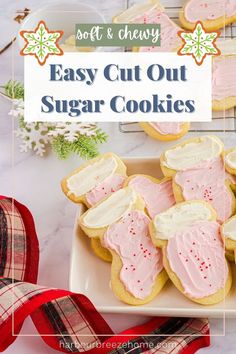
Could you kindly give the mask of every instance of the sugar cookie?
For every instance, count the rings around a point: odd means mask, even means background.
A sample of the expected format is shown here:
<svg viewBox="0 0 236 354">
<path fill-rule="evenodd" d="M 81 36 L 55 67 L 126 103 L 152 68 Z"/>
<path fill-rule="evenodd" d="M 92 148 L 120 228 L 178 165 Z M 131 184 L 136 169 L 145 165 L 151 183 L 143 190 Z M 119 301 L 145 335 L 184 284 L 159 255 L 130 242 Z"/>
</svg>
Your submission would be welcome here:
<svg viewBox="0 0 236 354">
<path fill-rule="evenodd" d="M 149 227 L 150 220 L 144 211 L 145 206 L 143 201 L 137 193 L 130 186 L 116 192 L 90 209 L 80 217 L 80 224 L 85 233 L 90 237 L 100 237 L 102 244 L 112 253 L 111 280 L 112 289 L 117 297 L 124 302 L 131 305 L 141 305 L 149 302 L 156 297 L 163 287 L 168 278 L 166 273 L 163 268 L 161 251 L 152 244 L 149 234 Z"/>
<path fill-rule="evenodd" d="M 208 135 L 199 137 L 188 139 L 163 153 L 160 157 L 160 161 L 161 167 L 163 174 L 167 177 L 173 177 L 178 171 L 182 171 L 190 169 L 198 166 L 206 162 L 211 161 L 222 154 L 224 149 L 224 145 L 220 139 L 215 136 Z"/>
<path fill-rule="evenodd" d="M 223 243 L 220 234 L 220 226 L 216 221 L 216 213 L 209 204 L 202 201 L 190 201 L 177 204 L 166 211 L 157 215 L 150 225 L 151 236 L 154 244 L 158 247 L 162 247 L 163 255 L 163 263 L 168 275 L 176 287 L 187 297 L 191 300 L 200 304 L 207 305 L 213 305 L 223 300 L 230 290 L 232 282 L 231 270 L 225 257 Z"/>
<path fill-rule="evenodd" d="M 146 206 L 146 211 L 151 219 L 157 214 L 169 208 L 175 204 L 175 200 L 172 187 L 172 181 L 169 177 L 162 180 L 159 180 L 150 176 L 146 175 L 137 174 L 129 177 L 124 184 L 130 186 L 143 198 Z"/>
<path fill-rule="evenodd" d="M 126 167 L 120 158 L 116 155 L 112 153 L 106 153 L 93 159 L 88 161 L 63 179 L 61 183 L 62 189 L 65 195 L 71 200 L 76 203 L 83 203 L 89 208 L 122 187 L 126 177 Z"/>
<path fill-rule="evenodd" d="M 229 254 L 232 256 L 232 253 L 234 253 L 234 258 L 236 262 L 236 216 L 233 216 L 233 217 L 229 219 L 222 225 L 221 229 L 221 233 L 225 242 L 225 247 Z"/>
<path fill-rule="evenodd" d="M 91 238 L 90 241 L 91 247 L 95 255 L 101 259 L 102 260 L 106 262 L 111 263 L 112 261 L 112 255 L 110 251 L 106 248 L 102 246 L 100 239 L 101 238 Z"/>
<path fill-rule="evenodd" d="M 201 21 L 206 29 L 212 31 L 217 30 L 226 26 L 227 25 L 236 21 L 236 5 L 235 0 L 187 0 L 184 6 L 179 15 L 180 21 L 184 28 L 193 30 L 197 21 Z"/>
<path fill-rule="evenodd" d="M 228 150 L 227 150 L 224 155 L 225 155 L 225 167 L 228 172 L 234 176 L 236 176 L 236 148 L 232 148 Z"/>
<path fill-rule="evenodd" d="M 223 222 L 233 215 L 235 211 L 236 205 L 235 197 L 230 187 L 231 182 L 226 173 L 222 156 L 223 150 L 223 143 L 217 137 L 211 136 L 202 136 L 204 137 L 190 139 L 165 152 L 161 158 L 161 165 L 164 175 L 173 175 L 173 191 L 177 203 L 184 201 L 197 199 L 198 200 L 203 200 L 210 203 L 217 213 L 217 221 Z"/>
<path fill-rule="evenodd" d="M 177 33 L 182 29 L 175 23 L 171 20 L 165 12 L 165 10 L 158 0 L 150 0 L 146 2 L 141 4 L 136 4 L 131 7 L 114 18 L 113 21 L 115 23 L 143 23 L 148 24 L 157 23 L 161 25 L 161 45 L 159 46 L 147 47 L 133 48 L 134 51 L 147 52 L 154 51 L 160 52 L 164 52 L 177 51 L 178 48 L 181 47 L 181 40 Z"/>
<path fill-rule="evenodd" d="M 236 39 L 229 40 L 221 40 L 217 41 L 217 45 L 221 52 L 221 57 L 213 57 L 212 82 L 212 107 L 214 111 L 224 111 L 233 108 L 236 104 Z"/>
<path fill-rule="evenodd" d="M 235 256 L 234 251 L 225 250 L 225 254 L 226 258 L 229 262 L 235 262 Z"/>
<path fill-rule="evenodd" d="M 140 125 L 147 134 L 151 137 L 157 140 L 164 141 L 168 141 L 177 140 L 184 136 L 188 132 L 190 127 L 190 123 L 186 122 L 182 123 L 176 122 L 141 122 Z"/>
<path fill-rule="evenodd" d="M 63 192 L 71 200 L 76 203 L 82 203 L 89 207 L 95 204 L 115 191 L 123 187 L 123 184 L 126 178 L 126 167 L 120 158 L 114 154 L 110 153 L 106 153 L 97 157 L 87 162 L 74 171 L 68 176 L 63 179 L 61 184 Z M 91 239 L 91 247 L 94 253 L 101 259 L 108 262 L 112 262 L 112 257 L 109 251 L 101 245 L 99 237 L 98 239 Z"/>
</svg>

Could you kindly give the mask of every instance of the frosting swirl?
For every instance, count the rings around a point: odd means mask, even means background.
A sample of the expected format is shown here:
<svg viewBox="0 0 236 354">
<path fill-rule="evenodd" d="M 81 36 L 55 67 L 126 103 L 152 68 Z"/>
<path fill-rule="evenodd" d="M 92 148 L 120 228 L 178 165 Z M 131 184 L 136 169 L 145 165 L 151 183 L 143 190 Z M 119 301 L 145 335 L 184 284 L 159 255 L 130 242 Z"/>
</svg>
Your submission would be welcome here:
<svg viewBox="0 0 236 354">
<path fill-rule="evenodd" d="M 95 228 L 101 228 L 106 227 L 110 225 L 120 219 L 127 211 L 131 210 L 132 206 L 136 201 L 138 196 L 132 188 L 127 187 L 119 190 L 112 194 L 106 199 L 100 203 L 94 206 L 86 212 L 83 218 L 83 224 L 88 227 Z"/>
<path fill-rule="evenodd" d="M 179 171 L 186 170 L 200 165 L 205 161 L 210 161 L 218 156 L 222 153 L 223 149 L 223 145 L 221 141 L 217 137 L 213 136 L 203 136 L 195 140 L 197 141 L 191 141 L 166 151 L 164 155 L 166 160 L 162 163 L 167 167 Z"/>
<path fill-rule="evenodd" d="M 71 176 L 67 180 L 67 186 L 69 190 L 68 195 L 73 194 L 76 196 L 80 196 L 90 191 L 94 188 L 100 183 L 104 181 L 108 177 L 114 174 L 118 164 L 115 158 L 112 156 L 107 158 L 102 158 L 92 164 L 87 166 L 81 170 Z"/>
</svg>

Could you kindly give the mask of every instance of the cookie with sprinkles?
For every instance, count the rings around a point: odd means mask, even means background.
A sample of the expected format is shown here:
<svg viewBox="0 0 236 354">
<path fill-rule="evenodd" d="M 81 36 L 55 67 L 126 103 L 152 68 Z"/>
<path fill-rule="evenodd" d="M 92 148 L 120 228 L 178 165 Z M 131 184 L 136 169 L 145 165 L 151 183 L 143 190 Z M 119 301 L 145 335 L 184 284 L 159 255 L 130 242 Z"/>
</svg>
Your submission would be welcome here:
<svg viewBox="0 0 236 354">
<path fill-rule="evenodd" d="M 235 21 L 236 21 L 236 4 L 235 0 L 187 0 L 184 6 L 180 11 L 179 15 L 180 21 L 183 27 L 191 30 L 194 28 L 197 21 L 201 21 L 206 29 L 212 31 L 220 29 Z"/>
<path fill-rule="evenodd" d="M 132 305 L 142 305 L 151 301 L 156 297 L 163 287 L 168 279 L 168 277 L 163 267 L 162 256 L 161 250 L 155 247 L 150 239 L 149 226 L 150 220 L 144 211 L 145 205 L 141 197 L 131 187 L 127 187 L 116 192 L 109 197 L 93 207 L 80 217 L 80 226 L 89 237 L 100 237 L 101 244 L 110 251 L 112 255 L 111 274 L 111 283 L 112 289 L 117 298 L 126 303 Z"/>
<path fill-rule="evenodd" d="M 150 225 L 150 231 L 153 242 L 157 247 L 161 247 L 163 252 L 163 264 L 169 276 L 173 283 L 186 297 L 195 302 L 204 305 L 212 305 L 221 302 L 228 293 L 232 284 L 232 280 L 231 269 L 225 257 L 224 245 L 220 233 L 220 225 L 216 219 L 216 214 L 212 207 L 207 203 L 202 201 L 190 201 L 177 204 L 164 212 L 159 214 L 155 217 Z"/>
<path fill-rule="evenodd" d="M 162 171 L 167 176 L 173 176 L 173 188 L 175 199 L 177 203 L 190 200 L 203 200 L 211 204 L 217 213 L 217 219 L 221 224 L 235 213 L 236 203 L 235 197 L 231 187 L 232 182 L 230 176 L 225 172 L 224 157 L 223 159 L 224 150 L 224 146 L 219 137 L 207 135 L 186 140 L 183 143 L 179 144 L 163 153 L 160 158 Z"/>
</svg>

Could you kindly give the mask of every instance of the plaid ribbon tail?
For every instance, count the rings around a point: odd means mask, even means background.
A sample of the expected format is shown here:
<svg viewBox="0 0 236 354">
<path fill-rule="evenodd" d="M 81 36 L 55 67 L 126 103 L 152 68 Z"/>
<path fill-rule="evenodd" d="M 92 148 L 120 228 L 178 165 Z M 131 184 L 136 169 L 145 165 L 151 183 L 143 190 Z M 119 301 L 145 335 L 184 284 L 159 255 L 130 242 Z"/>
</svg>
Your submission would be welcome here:
<svg viewBox="0 0 236 354">
<path fill-rule="evenodd" d="M 141 353 L 152 354 L 193 354 L 199 349 L 210 345 L 210 331 L 208 319 L 171 318 L 165 317 L 155 317 L 150 321 L 142 325 L 131 328 L 120 333 L 118 338 L 116 336 L 109 338 L 105 344 L 113 345 L 117 348 L 109 352 L 109 354 L 137 354 Z M 98 354 L 106 354 L 107 352 L 105 348 L 104 351 L 100 350 Z M 118 340 L 119 340 L 119 347 L 116 346 Z"/>
<path fill-rule="evenodd" d="M 101 354 L 150 353 L 164 353 L 168 354 L 187 353 L 193 353 L 201 347 L 209 345 L 209 329 L 208 320 L 202 319 L 156 318 L 143 325 L 135 327 L 115 336 L 112 330 L 87 297 L 83 295 L 70 292 L 66 290 L 53 289 L 42 286 L 36 284 L 38 272 L 39 252 L 38 241 L 35 229 L 33 217 L 27 208 L 13 199 L 0 196 L 0 351 L 4 351 L 16 338 L 26 317 L 31 316 L 39 334 L 46 343 L 52 348 L 65 353 L 73 352 L 77 353 L 86 351 L 92 354 Z"/>
<path fill-rule="evenodd" d="M 110 336 L 114 334 L 103 318 L 96 310 L 91 302 L 83 295 L 75 294 L 65 290 L 43 288 L 43 287 L 33 284 L 6 279 L 0 279 L 1 294 L 4 291 L 4 295 L 0 296 L 1 304 L 5 297 L 13 297 L 13 301 L 8 309 L 4 311 L 5 319 L 0 326 L 0 351 L 4 351 L 16 338 L 20 330 L 25 319 L 30 315 L 40 335 L 46 343 L 54 349 L 60 351 L 67 353 L 73 351 L 79 352 L 88 350 L 103 343 L 108 338 L 101 335 L 104 334 Z"/>
</svg>

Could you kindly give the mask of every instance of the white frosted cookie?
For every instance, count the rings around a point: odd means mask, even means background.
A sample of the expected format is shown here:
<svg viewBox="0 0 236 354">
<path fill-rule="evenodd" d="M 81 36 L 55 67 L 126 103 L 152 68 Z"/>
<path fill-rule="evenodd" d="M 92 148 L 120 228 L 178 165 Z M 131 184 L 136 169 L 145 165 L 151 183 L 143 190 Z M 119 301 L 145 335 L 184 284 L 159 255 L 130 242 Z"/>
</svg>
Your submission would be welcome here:
<svg viewBox="0 0 236 354">
<path fill-rule="evenodd" d="M 194 28 L 197 21 L 201 21 L 206 29 L 212 31 L 220 29 L 235 21 L 236 21 L 236 5 L 235 0 L 186 0 L 184 6 L 179 15 L 180 21 L 184 28 L 190 29 Z"/>
<path fill-rule="evenodd" d="M 195 167 L 201 164 L 212 160 L 218 157 L 222 154 L 224 149 L 224 145 L 220 139 L 215 136 L 207 135 L 204 136 L 188 139 L 170 149 L 163 153 L 160 157 L 161 168 L 163 173 L 166 177 L 173 177 L 178 171 L 182 171 L 190 169 Z"/>
<path fill-rule="evenodd" d="M 141 305 L 149 302 L 156 297 L 163 287 L 168 278 L 166 273 L 163 268 L 161 251 L 154 246 L 151 241 L 149 231 L 149 226 L 150 220 L 144 211 L 145 205 L 140 196 L 129 186 L 116 192 L 90 209 L 80 217 L 80 226 L 89 237 L 100 237 L 101 244 L 107 248 L 112 254 L 111 276 L 111 284 L 115 295 L 122 301 L 131 305 Z"/>
<path fill-rule="evenodd" d="M 236 205 L 235 197 L 231 189 L 231 179 L 225 172 L 225 168 L 223 158 L 223 153 L 224 145 L 216 136 L 203 136 L 197 138 L 189 139 L 165 152 L 161 157 L 161 167 L 164 174 L 173 177 L 173 189 L 175 197 L 177 203 L 190 200 L 203 200 L 211 204 L 217 213 L 217 220 L 222 223 L 234 214 Z"/>
<path fill-rule="evenodd" d="M 116 155 L 112 153 L 105 153 L 85 163 L 64 178 L 61 183 L 62 189 L 65 195 L 72 201 L 76 203 L 84 203 L 87 207 L 91 207 L 117 190 L 121 189 L 126 178 L 126 167 L 122 160 Z"/>
<path fill-rule="evenodd" d="M 170 278 L 174 284 L 186 297 L 195 302 L 205 305 L 211 305 L 222 301 L 229 291 L 232 283 L 232 277 L 230 268 L 225 257 L 224 246 L 220 234 L 220 225 L 216 220 L 216 213 L 209 204 L 202 201 L 190 201 L 177 204 L 166 211 L 157 215 L 150 225 L 150 229 L 151 235 L 154 245 L 162 248 L 164 266 Z"/>
<path fill-rule="evenodd" d="M 88 208 L 94 205 L 114 192 L 122 188 L 127 175 L 126 174 L 126 167 L 120 158 L 116 155 L 112 153 L 106 153 L 94 159 L 88 161 L 75 170 L 63 179 L 61 183 L 62 189 L 65 195 L 72 201 L 76 203 L 84 203 Z M 96 256 L 105 261 L 110 262 L 112 261 L 112 257 L 109 251 L 101 245 L 99 238 L 95 239 L 91 239 L 91 247 Z"/>
</svg>

